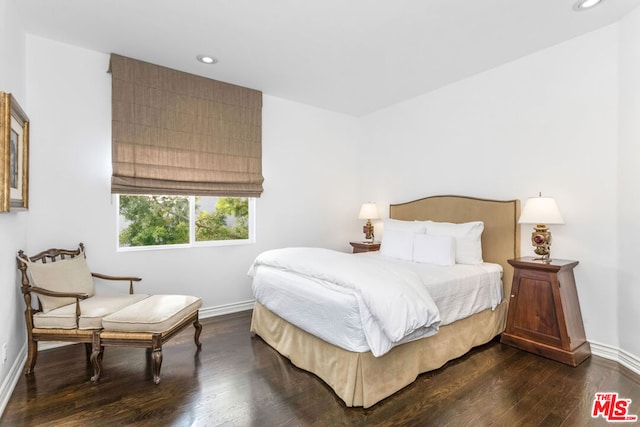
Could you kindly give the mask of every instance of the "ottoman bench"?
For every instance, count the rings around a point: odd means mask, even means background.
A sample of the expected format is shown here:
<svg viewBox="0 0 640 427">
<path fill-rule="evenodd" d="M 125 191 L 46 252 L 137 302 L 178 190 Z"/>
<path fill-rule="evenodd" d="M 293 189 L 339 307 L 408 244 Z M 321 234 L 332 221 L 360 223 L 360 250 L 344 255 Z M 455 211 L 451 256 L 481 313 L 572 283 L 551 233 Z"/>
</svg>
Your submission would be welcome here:
<svg viewBox="0 0 640 427">
<path fill-rule="evenodd" d="M 195 296 L 177 295 L 151 295 L 151 296 L 117 311 L 107 316 L 102 319 L 102 329 L 96 332 L 93 337 L 91 360 L 94 370 L 94 376 L 90 379 L 95 382 L 99 379 L 101 371 L 101 364 L 104 347 L 108 346 L 135 347 L 147 347 L 151 352 L 152 370 L 155 384 L 160 383 L 160 372 L 162 361 L 162 345 L 188 325 L 193 324 L 195 330 L 194 341 L 199 350 L 201 346 L 199 339 L 202 327 L 199 322 L 198 315 L 203 300 Z"/>
</svg>

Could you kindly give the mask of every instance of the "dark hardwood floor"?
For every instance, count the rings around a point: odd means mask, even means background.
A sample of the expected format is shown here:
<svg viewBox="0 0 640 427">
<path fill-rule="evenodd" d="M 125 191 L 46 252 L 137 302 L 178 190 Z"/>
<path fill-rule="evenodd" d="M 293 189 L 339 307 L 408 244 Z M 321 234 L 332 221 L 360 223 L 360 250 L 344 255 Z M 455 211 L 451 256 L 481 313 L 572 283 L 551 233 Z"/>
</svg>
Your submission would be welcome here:
<svg viewBox="0 0 640 427">
<path fill-rule="evenodd" d="M 609 425 L 603 418 L 591 419 L 592 403 L 596 392 L 617 392 L 621 398 L 632 399 L 629 413 L 640 416 L 640 377 L 613 362 L 594 356 L 575 369 L 492 341 L 436 371 L 421 375 L 415 383 L 369 409 L 347 408 L 321 380 L 311 374 L 296 368 L 249 331 L 251 311 L 202 320 L 202 350 L 197 352 L 193 340 L 193 328 L 188 328 L 165 345 L 160 384 L 154 385 L 144 349 L 106 348 L 101 379 L 96 385 L 89 381 L 92 372 L 83 345 L 73 345 L 40 352 L 34 375 L 21 377 L 0 421 L 1 426 L 111 426 L 118 425 L 191 426 L 378 426 L 480 426 L 484 425 L 511 426 L 534 425 L 561 426 Z"/>
</svg>

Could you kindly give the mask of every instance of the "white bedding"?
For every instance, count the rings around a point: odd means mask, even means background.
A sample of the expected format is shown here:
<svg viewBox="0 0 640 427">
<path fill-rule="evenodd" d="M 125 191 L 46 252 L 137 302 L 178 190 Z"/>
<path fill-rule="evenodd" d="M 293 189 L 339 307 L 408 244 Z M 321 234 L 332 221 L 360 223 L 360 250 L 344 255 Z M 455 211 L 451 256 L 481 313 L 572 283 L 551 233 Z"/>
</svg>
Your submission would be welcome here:
<svg viewBox="0 0 640 427">
<path fill-rule="evenodd" d="M 316 280 L 321 284 L 329 283 L 332 290 L 339 286 L 345 292 L 354 296 L 358 304 L 360 318 L 365 337 L 372 352 L 376 357 L 384 354 L 408 335 L 415 332 L 425 336 L 436 332 L 440 322 L 439 312 L 427 289 L 424 287 L 419 275 L 409 269 L 395 269 L 384 263 L 375 262 L 363 257 L 354 257 L 350 254 L 319 248 L 283 248 L 264 252 L 257 257 L 249 274 L 252 275 L 255 268 L 266 266 L 283 270 Z M 394 286 L 394 292 L 388 292 L 390 286 Z"/>
<path fill-rule="evenodd" d="M 439 324 L 447 324 L 483 310 L 496 307 L 502 299 L 501 266 L 493 264 L 441 266 L 391 259 L 378 253 L 348 254 L 320 249 L 302 248 L 290 248 L 263 253 L 257 258 L 249 272 L 253 279 L 253 289 L 256 300 L 284 319 L 328 342 L 350 351 L 359 352 L 371 351 L 376 356 L 382 355 L 395 345 L 435 333 Z M 294 263 L 303 272 L 293 273 L 286 271 Z M 339 279 L 338 270 L 347 274 L 347 279 Z M 367 294 L 372 287 L 373 295 Z M 380 298 L 377 303 L 371 299 Z"/>
</svg>

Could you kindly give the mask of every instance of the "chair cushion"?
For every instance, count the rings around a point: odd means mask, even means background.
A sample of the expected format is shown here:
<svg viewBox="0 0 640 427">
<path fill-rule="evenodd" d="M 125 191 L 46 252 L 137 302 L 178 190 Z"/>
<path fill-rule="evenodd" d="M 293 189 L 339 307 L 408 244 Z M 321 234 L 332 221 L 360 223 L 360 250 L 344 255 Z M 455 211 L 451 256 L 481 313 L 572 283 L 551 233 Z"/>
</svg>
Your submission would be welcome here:
<svg viewBox="0 0 640 427">
<path fill-rule="evenodd" d="M 94 296 L 80 302 L 81 314 L 79 321 L 79 329 L 101 329 L 103 317 L 122 309 L 123 308 L 148 298 L 148 294 L 126 294 L 124 295 Z M 52 310 L 46 313 L 41 312 L 34 315 L 34 327 L 49 329 L 55 328 L 62 329 L 76 329 L 75 303 L 74 303 Z"/>
<path fill-rule="evenodd" d="M 85 293 L 92 297 L 95 293 L 94 282 L 83 252 L 81 254 L 75 257 L 48 263 L 32 262 L 27 262 L 27 268 L 31 278 L 32 285 L 38 287 L 53 291 L 64 292 Z M 75 298 L 62 298 L 38 295 L 44 313 L 75 302 Z"/>
<path fill-rule="evenodd" d="M 176 295 L 152 295 L 152 296 L 104 317 L 102 321 L 102 325 L 105 331 L 140 332 L 161 333 L 168 330 L 189 315 L 200 308 L 202 304 L 202 300 L 196 296 Z"/>
</svg>

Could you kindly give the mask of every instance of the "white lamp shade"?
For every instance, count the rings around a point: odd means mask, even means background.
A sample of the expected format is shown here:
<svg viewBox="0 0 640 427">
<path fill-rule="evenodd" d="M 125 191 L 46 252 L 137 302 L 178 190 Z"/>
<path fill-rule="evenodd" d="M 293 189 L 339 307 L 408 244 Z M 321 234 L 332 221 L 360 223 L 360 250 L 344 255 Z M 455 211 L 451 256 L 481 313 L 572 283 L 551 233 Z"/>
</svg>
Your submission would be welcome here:
<svg viewBox="0 0 640 427">
<path fill-rule="evenodd" d="M 358 217 L 360 219 L 376 219 L 380 218 L 377 207 L 375 203 L 364 203 L 361 208 Z"/>
<path fill-rule="evenodd" d="M 541 197 L 532 197 L 527 200 L 519 219 L 519 223 L 524 224 L 564 224 L 563 218 L 554 199 L 550 197 Z"/>
</svg>

